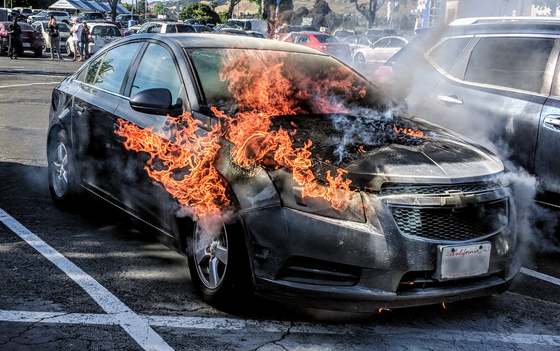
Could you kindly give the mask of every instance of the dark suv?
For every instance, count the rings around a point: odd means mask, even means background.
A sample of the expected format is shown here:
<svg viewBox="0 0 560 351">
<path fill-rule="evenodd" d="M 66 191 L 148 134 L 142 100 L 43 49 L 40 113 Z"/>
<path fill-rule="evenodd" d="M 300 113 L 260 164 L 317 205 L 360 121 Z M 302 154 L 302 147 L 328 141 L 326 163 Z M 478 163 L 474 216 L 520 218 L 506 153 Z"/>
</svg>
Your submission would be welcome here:
<svg viewBox="0 0 560 351">
<path fill-rule="evenodd" d="M 538 201 L 558 206 L 560 190 L 560 129 L 560 80 L 558 60 L 560 51 L 560 20 L 552 18 L 529 18 L 503 17 L 499 18 L 472 18 L 460 19 L 441 29 L 435 29 L 414 41 L 394 56 L 375 73 L 377 79 L 395 99 L 405 99 L 410 112 L 454 130 L 483 143 L 491 142 L 501 152 L 501 156 L 511 160 L 537 176 L 543 191 Z"/>
</svg>

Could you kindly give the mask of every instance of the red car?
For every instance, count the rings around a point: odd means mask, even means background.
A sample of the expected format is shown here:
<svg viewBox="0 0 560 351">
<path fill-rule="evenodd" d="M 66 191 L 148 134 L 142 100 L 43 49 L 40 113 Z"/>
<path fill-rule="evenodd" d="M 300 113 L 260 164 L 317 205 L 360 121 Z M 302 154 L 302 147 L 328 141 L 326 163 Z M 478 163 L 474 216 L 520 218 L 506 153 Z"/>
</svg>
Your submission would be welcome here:
<svg viewBox="0 0 560 351">
<path fill-rule="evenodd" d="M 19 22 L 22 32 L 21 37 L 23 50 L 33 51 L 35 57 L 41 56 L 44 48 L 45 44 L 42 34 L 39 32 L 34 30 L 30 25 L 23 23 Z M 7 31 L 9 27 L 12 22 L 0 22 L 0 55 L 6 55 L 8 50 L 8 44 L 9 44 Z M 17 53 L 21 54 L 22 52 Z"/>
<path fill-rule="evenodd" d="M 292 32 L 282 40 L 284 41 L 299 44 L 313 48 L 328 53 L 346 63 L 351 63 L 351 49 L 349 45 L 336 37 L 322 32 Z"/>
</svg>

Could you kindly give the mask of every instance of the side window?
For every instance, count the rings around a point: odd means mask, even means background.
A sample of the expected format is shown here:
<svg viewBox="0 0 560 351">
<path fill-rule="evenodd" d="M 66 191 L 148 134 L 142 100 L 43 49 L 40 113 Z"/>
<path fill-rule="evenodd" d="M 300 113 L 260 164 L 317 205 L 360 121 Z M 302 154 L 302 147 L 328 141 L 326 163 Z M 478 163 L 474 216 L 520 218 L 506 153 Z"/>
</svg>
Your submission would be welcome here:
<svg viewBox="0 0 560 351">
<path fill-rule="evenodd" d="M 472 51 L 465 75 L 465 80 L 469 81 L 535 92 L 539 92 L 542 86 L 544 73 L 554 42 L 553 38 L 493 38 L 482 38 Z"/>
<path fill-rule="evenodd" d="M 86 83 L 92 84 L 98 87 L 115 93 L 119 93 L 127 70 L 132 58 L 140 46 L 140 43 L 131 43 L 133 44 L 124 45 L 117 47 L 107 52 L 103 57 L 96 60 L 91 64 L 86 75 Z"/>
<path fill-rule="evenodd" d="M 446 72 L 449 72 L 453 66 L 456 60 L 467 45 L 470 42 L 471 38 L 453 38 L 444 41 L 438 46 L 430 52 L 429 57 L 434 63 Z"/>
<path fill-rule="evenodd" d="M 147 33 L 159 33 L 160 31 L 161 25 L 157 24 L 155 25 L 154 25 L 148 29 Z"/>
<path fill-rule="evenodd" d="M 177 32 L 176 27 L 175 25 L 167 25 L 165 32 L 168 33 L 175 33 Z"/>
<path fill-rule="evenodd" d="M 383 39 L 376 42 L 375 47 L 386 47 L 390 46 L 391 39 Z"/>
<path fill-rule="evenodd" d="M 143 90 L 154 88 L 165 88 L 169 89 L 172 95 L 172 100 L 175 104 L 178 99 L 182 85 L 180 77 L 172 56 L 169 51 L 160 45 L 154 44 L 150 44 L 147 49 L 142 58 L 132 85 L 130 97 Z"/>
<path fill-rule="evenodd" d="M 308 35 L 300 35 L 295 38 L 294 43 L 299 44 L 305 44 L 310 42 L 310 39 Z"/>
</svg>

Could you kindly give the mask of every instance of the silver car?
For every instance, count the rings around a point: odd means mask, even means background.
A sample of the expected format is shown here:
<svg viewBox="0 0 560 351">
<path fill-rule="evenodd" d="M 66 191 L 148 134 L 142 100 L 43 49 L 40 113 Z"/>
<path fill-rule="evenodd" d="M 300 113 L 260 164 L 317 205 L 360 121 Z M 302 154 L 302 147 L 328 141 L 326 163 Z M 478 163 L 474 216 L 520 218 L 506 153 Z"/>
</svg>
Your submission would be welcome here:
<svg viewBox="0 0 560 351">
<path fill-rule="evenodd" d="M 369 46 L 358 49 L 355 50 L 353 54 L 353 61 L 356 65 L 361 66 L 369 64 L 370 65 L 381 66 L 404 46 L 409 42 L 404 38 L 396 36 L 387 36 L 389 37 L 384 37 L 378 40 Z"/>
<path fill-rule="evenodd" d="M 87 25 L 90 31 L 89 46 L 89 53 L 93 54 L 106 45 L 110 43 L 115 40 L 122 38 L 122 34 L 119 29 L 115 24 L 109 23 L 91 23 Z M 73 38 L 66 42 L 66 50 L 68 55 L 72 56 L 74 52 L 74 45 L 72 45 Z"/>
</svg>

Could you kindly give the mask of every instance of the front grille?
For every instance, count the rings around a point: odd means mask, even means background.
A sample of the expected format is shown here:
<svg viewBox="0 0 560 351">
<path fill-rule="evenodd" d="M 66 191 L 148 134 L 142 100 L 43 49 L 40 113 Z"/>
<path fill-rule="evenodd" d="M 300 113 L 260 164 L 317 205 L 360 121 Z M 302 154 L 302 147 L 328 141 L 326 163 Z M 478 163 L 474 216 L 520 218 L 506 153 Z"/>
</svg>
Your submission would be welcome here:
<svg viewBox="0 0 560 351">
<path fill-rule="evenodd" d="M 399 206 L 391 205 L 389 208 L 400 231 L 405 235 L 436 240 L 461 241 L 474 239 L 498 232 L 507 226 L 507 202 L 505 198 L 497 201 L 477 204 L 463 208 L 447 207 L 417 207 Z"/>
<path fill-rule="evenodd" d="M 415 194 L 432 195 L 441 194 L 443 195 L 450 191 L 460 191 L 464 193 L 471 193 L 495 190 L 504 187 L 496 182 L 472 182 L 474 183 L 469 183 L 442 185 L 417 185 L 398 183 L 384 183 L 380 191 L 380 195 L 402 195 Z"/>
<path fill-rule="evenodd" d="M 317 285 L 352 286 L 358 284 L 361 274 L 361 268 L 332 262 L 301 257 L 293 257 L 284 265 L 277 279 L 300 283 Z"/>
</svg>

